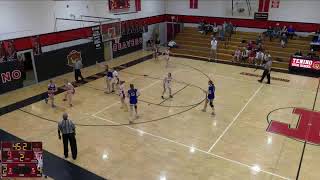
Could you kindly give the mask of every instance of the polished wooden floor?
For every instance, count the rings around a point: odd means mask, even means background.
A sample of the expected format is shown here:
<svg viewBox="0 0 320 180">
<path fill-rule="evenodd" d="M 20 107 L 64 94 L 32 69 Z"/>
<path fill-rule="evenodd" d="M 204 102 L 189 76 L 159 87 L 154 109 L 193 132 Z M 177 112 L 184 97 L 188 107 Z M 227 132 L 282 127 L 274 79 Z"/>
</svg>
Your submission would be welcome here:
<svg viewBox="0 0 320 180">
<path fill-rule="evenodd" d="M 140 116 L 133 125 L 129 124 L 129 112 L 124 112 L 120 107 L 119 98 L 116 94 L 104 94 L 105 81 L 103 77 L 77 88 L 74 98 L 74 107 L 70 108 L 62 99 L 64 94 L 56 95 L 56 102 L 57 108 L 53 109 L 43 102 L 36 103 L 19 110 L 0 116 L 0 128 L 19 137 L 29 141 L 42 141 L 46 150 L 63 158 L 62 142 L 57 139 L 57 124 L 44 119 L 60 121 L 63 112 L 68 112 L 70 117 L 77 125 L 78 159 L 69 161 L 107 179 L 118 180 L 233 180 L 247 180 L 251 179 L 264 180 L 295 179 L 297 174 L 304 143 L 280 135 L 266 132 L 268 126 L 267 117 L 268 113 L 278 108 L 289 107 L 300 107 L 311 109 L 316 101 L 315 110 L 320 110 L 319 96 L 316 98 L 318 79 L 273 72 L 271 76 L 290 80 L 289 82 L 273 81 L 271 85 L 257 83 L 257 77 L 241 75 L 241 71 L 260 75 L 261 69 L 255 72 L 251 69 L 247 68 L 172 57 L 169 68 L 165 68 L 165 61 L 161 57 L 158 62 L 151 60 L 141 63 L 120 71 L 120 79 L 126 80 L 126 88 L 131 82 L 140 90 L 141 94 L 138 110 Z M 301 164 L 300 179 L 312 180 L 320 179 L 320 174 L 317 170 L 320 162 L 320 147 L 307 144 L 304 153 L 304 157 Z M 38 85 L 19 90 L 0 97 L 2 105 L 18 101 L 26 96 L 45 91 L 47 82 Z M 201 112 L 205 95 L 203 91 L 207 88 L 208 78 L 212 79 L 216 86 L 216 98 L 214 102 L 216 109 L 216 115 L 212 116 L 208 108 L 208 112 Z M 168 71 L 174 74 L 173 91 L 174 97 L 165 101 L 161 100 L 162 86 L 162 80 Z M 297 124 L 289 110 L 282 110 L 271 114 L 271 118 Z M 103 70 L 92 66 L 90 70 L 83 72 L 87 75 Z M 120 64 L 129 59 L 125 58 L 111 63 Z M 65 76 L 72 79 L 72 74 Z M 22 111 L 30 112 L 35 115 L 28 114 Z"/>
</svg>

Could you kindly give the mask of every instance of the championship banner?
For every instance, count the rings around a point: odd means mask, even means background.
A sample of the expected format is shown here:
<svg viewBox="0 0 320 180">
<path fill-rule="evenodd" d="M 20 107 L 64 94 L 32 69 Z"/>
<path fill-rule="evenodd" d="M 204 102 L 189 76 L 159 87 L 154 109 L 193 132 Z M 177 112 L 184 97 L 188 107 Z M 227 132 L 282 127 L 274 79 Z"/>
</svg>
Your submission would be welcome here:
<svg viewBox="0 0 320 180">
<path fill-rule="evenodd" d="M 24 62 L 14 61 L 7 61 L 9 62 L 4 62 L 0 64 L 0 94 L 23 87 L 22 69 L 23 65 L 22 64 L 20 64 Z"/>
<path fill-rule="evenodd" d="M 190 9 L 198 9 L 198 0 L 190 0 L 189 4 L 190 2 Z"/>
<path fill-rule="evenodd" d="M 122 11 L 129 10 L 130 6 L 130 0 L 109 0 L 109 10 L 112 12 L 117 12 Z"/>
<path fill-rule="evenodd" d="M 113 57 L 114 58 L 122 56 L 136 51 L 141 50 L 143 46 L 143 42 L 142 33 L 130 33 L 132 34 L 123 35 L 120 39 L 119 43 L 117 43 L 114 41 L 112 41 Z"/>
<path fill-rule="evenodd" d="M 92 32 L 93 42 L 96 48 L 96 50 L 102 49 L 102 40 L 100 26 L 95 26 L 97 27 L 92 27 Z"/>
<path fill-rule="evenodd" d="M 39 55 L 42 53 L 40 42 L 40 38 L 39 36 L 35 36 L 30 38 L 33 51 L 34 56 Z"/>
<path fill-rule="evenodd" d="M 6 58 L 5 60 L 6 56 L 4 46 L 2 41 L 0 41 L 0 63 L 2 63 L 6 61 Z"/>
<path fill-rule="evenodd" d="M 17 53 L 14 45 L 14 41 L 12 40 L 8 41 L 5 41 L 3 42 L 5 50 L 6 57 L 6 61 L 16 61 L 17 59 Z"/>
</svg>

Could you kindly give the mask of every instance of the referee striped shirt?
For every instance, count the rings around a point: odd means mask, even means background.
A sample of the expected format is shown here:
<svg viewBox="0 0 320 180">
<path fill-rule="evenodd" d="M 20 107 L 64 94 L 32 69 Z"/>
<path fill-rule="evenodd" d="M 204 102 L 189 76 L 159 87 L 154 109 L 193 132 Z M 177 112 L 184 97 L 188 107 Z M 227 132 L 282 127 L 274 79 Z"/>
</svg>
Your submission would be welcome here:
<svg viewBox="0 0 320 180">
<path fill-rule="evenodd" d="M 62 120 L 62 121 L 58 123 L 58 129 L 61 133 L 62 131 L 62 134 L 70 134 L 75 132 L 75 127 L 74 123 L 70 120 L 69 119 L 67 120 Z"/>
</svg>

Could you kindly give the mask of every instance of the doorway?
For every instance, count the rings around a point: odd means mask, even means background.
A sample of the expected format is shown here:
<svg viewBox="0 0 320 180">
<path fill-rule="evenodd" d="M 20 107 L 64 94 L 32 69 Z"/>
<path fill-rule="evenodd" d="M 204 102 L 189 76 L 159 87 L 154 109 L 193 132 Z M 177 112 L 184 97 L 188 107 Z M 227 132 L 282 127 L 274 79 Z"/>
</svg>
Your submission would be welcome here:
<svg viewBox="0 0 320 180">
<path fill-rule="evenodd" d="M 18 58 L 23 61 L 22 75 L 23 79 L 23 85 L 24 87 L 27 86 L 34 84 L 35 84 L 38 82 L 35 65 L 34 62 L 33 52 L 30 49 L 29 51 L 25 51 L 19 52 L 17 54 Z"/>
</svg>

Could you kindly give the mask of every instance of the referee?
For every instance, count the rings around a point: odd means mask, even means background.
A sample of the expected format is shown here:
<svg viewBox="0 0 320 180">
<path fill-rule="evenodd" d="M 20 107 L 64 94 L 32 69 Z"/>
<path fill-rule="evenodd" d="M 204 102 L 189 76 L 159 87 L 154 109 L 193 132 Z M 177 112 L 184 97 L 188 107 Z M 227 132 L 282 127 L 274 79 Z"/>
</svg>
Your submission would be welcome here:
<svg viewBox="0 0 320 180">
<path fill-rule="evenodd" d="M 71 150 L 72 154 L 72 158 L 75 160 L 77 157 L 77 147 L 75 135 L 75 127 L 74 123 L 70 120 L 68 118 L 68 114 L 66 113 L 63 114 L 63 119 L 62 121 L 58 123 L 58 135 L 60 140 L 61 138 L 60 132 L 62 133 L 62 137 L 64 149 L 64 154 L 65 158 L 68 158 L 68 142 L 70 142 Z"/>
<path fill-rule="evenodd" d="M 78 84 L 79 80 L 78 78 L 80 77 L 82 82 L 84 81 L 84 79 L 81 73 L 81 69 L 83 65 L 81 61 L 82 60 L 77 60 L 74 65 L 74 67 L 75 79 Z"/>
<path fill-rule="evenodd" d="M 270 55 L 268 54 L 266 58 L 267 61 L 266 62 L 264 65 L 264 71 L 260 80 L 258 80 L 261 84 L 263 80 L 264 80 L 264 79 L 266 75 L 268 80 L 267 84 L 270 84 L 270 75 L 272 64 L 272 59 Z"/>
</svg>

